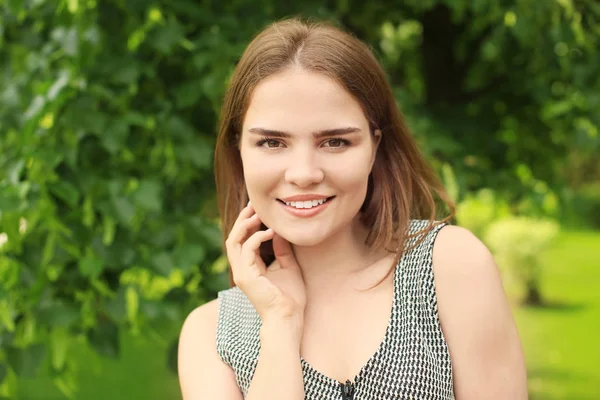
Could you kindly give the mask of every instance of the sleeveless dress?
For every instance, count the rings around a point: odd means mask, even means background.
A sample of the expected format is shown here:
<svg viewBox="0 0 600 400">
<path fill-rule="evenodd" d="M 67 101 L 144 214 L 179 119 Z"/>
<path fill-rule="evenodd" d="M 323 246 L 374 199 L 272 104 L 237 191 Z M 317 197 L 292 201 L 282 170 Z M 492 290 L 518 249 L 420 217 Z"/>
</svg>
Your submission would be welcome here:
<svg viewBox="0 0 600 400">
<path fill-rule="evenodd" d="M 436 235 L 444 225 L 439 224 L 419 237 L 409 239 L 406 244 L 408 248 L 424 235 L 422 242 L 404 254 L 394 271 L 394 302 L 383 341 L 373 355 L 350 382 L 343 383 L 322 374 L 301 358 L 306 400 L 326 399 L 343 400 L 419 400 L 423 399 L 440 400 L 454 399 L 450 356 L 439 322 L 432 264 L 432 250 Z M 233 369 L 238 385 L 245 397 L 249 388 L 257 363 L 260 347 L 259 333 L 261 321 L 253 306 L 239 288 L 235 287 L 218 293 L 219 310 L 216 341 L 217 351 L 223 361 Z M 428 226 L 428 220 L 411 220 L 409 233 L 417 233 Z"/>
</svg>

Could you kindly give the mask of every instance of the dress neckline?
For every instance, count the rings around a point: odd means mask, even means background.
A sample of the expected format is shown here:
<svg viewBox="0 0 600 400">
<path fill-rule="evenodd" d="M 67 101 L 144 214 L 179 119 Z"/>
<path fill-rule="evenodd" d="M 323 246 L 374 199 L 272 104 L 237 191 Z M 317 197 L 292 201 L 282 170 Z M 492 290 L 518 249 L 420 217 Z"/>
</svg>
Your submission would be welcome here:
<svg viewBox="0 0 600 400">
<path fill-rule="evenodd" d="M 351 380 L 352 383 L 357 384 L 359 383 L 374 361 L 378 359 L 380 355 L 387 346 L 391 332 L 394 319 L 395 314 L 396 316 L 398 288 L 397 289 L 398 271 L 402 259 L 394 266 L 393 277 L 393 290 L 392 305 L 385 332 L 381 342 L 375 351 L 371 356 L 358 371 Z M 315 368 L 301 356 L 300 358 L 303 371 L 308 371 L 313 376 L 328 384 L 337 386 L 344 383 L 336 379 L 332 378 L 321 372 Z"/>
</svg>

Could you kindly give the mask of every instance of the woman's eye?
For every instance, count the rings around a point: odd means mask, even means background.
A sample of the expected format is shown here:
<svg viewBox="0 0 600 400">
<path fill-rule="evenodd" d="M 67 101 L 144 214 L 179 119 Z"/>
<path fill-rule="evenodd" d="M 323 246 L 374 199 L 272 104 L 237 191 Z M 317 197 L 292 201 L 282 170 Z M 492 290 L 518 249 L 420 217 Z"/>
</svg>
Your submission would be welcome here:
<svg viewBox="0 0 600 400">
<path fill-rule="evenodd" d="M 268 148 L 276 148 L 281 147 L 281 143 L 277 140 L 273 139 L 263 139 L 257 143 L 258 146 Z"/>
<path fill-rule="evenodd" d="M 331 139 L 325 142 L 326 143 L 326 147 L 334 148 L 338 148 L 343 147 L 349 144 L 349 143 L 347 140 L 338 138 L 333 138 L 335 139 Z"/>
</svg>

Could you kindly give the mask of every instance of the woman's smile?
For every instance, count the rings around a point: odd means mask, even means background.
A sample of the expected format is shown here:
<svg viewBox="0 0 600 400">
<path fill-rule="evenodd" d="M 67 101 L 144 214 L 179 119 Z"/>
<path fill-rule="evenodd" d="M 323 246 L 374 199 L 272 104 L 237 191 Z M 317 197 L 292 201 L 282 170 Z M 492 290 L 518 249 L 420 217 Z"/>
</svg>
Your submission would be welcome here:
<svg viewBox="0 0 600 400">
<path fill-rule="evenodd" d="M 287 212 L 296 217 L 312 217 L 325 210 L 334 199 L 335 196 L 328 197 L 309 195 L 304 195 L 300 196 L 296 196 L 293 198 L 299 198 L 301 197 L 309 200 L 304 200 L 286 201 L 279 199 L 277 200 Z"/>
</svg>

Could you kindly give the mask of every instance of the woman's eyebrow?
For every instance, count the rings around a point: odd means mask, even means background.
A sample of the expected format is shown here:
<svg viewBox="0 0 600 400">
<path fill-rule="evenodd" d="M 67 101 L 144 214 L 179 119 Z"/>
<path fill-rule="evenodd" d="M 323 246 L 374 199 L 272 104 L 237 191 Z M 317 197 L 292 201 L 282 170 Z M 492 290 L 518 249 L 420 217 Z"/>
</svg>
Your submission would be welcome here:
<svg viewBox="0 0 600 400">
<path fill-rule="evenodd" d="M 354 133 L 362 131 L 361 129 L 356 127 L 345 127 L 341 128 L 337 128 L 324 130 L 312 133 L 313 137 L 317 139 L 325 137 L 345 135 Z M 249 128 L 248 132 L 268 136 L 283 138 L 288 138 L 292 136 L 291 134 L 283 131 L 261 128 L 259 127 Z"/>
</svg>

